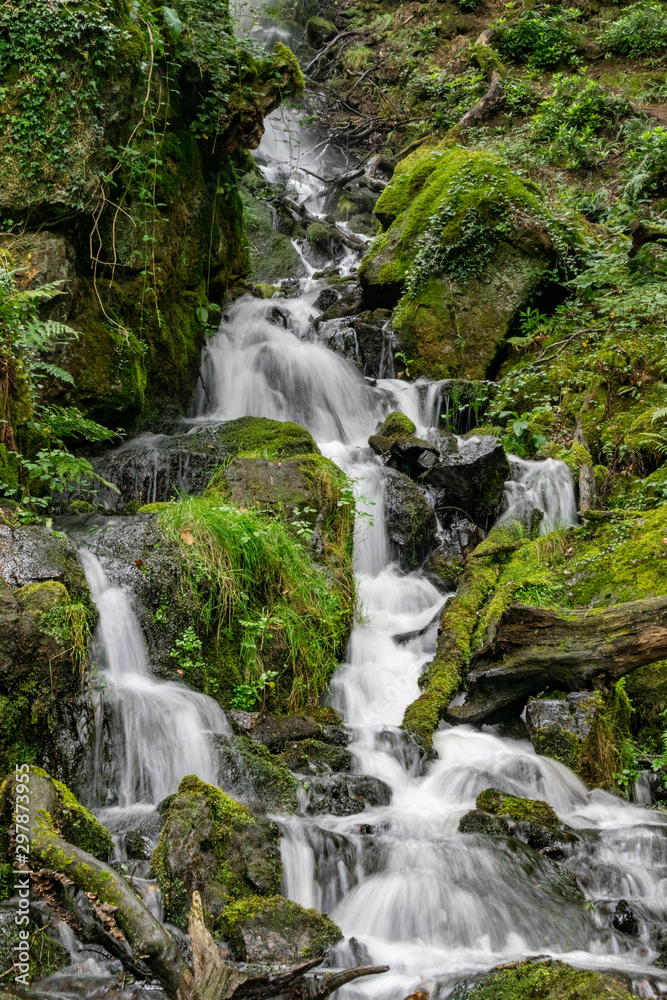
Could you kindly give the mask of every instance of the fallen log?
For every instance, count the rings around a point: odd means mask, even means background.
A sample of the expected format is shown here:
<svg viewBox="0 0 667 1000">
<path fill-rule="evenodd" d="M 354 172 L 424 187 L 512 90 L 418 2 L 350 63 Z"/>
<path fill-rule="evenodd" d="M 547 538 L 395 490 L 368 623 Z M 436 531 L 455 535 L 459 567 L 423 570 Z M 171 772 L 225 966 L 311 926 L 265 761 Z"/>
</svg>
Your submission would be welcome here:
<svg viewBox="0 0 667 1000">
<path fill-rule="evenodd" d="M 534 607 L 514 602 L 501 616 L 493 636 L 474 658 L 467 679 L 467 696 L 464 705 L 449 708 L 446 713 L 450 721 L 476 723 L 497 721 L 521 707 L 529 695 L 535 695 L 548 687 L 573 691 L 612 684 L 633 670 L 667 657 L 667 596 L 634 601 L 601 610 L 571 610 Z"/>
<path fill-rule="evenodd" d="M 452 134 L 457 135 L 480 122 L 493 110 L 505 101 L 505 94 L 502 76 L 498 63 L 493 69 L 491 73 L 489 89 L 452 129 Z M 480 34 L 476 40 L 475 45 L 480 46 L 483 50 L 488 49 L 491 53 L 491 42 L 498 36 L 495 28 L 488 28 Z"/>
<path fill-rule="evenodd" d="M 333 236 L 344 245 L 351 249 L 358 250 L 364 250 L 368 244 L 365 241 L 342 228 L 339 224 L 323 222 L 322 218 L 308 211 L 305 205 L 297 203 L 287 196 L 283 196 L 281 200 L 284 206 L 303 220 L 307 224 L 316 223 L 327 226 L 331 231 Z"/>
</svg>

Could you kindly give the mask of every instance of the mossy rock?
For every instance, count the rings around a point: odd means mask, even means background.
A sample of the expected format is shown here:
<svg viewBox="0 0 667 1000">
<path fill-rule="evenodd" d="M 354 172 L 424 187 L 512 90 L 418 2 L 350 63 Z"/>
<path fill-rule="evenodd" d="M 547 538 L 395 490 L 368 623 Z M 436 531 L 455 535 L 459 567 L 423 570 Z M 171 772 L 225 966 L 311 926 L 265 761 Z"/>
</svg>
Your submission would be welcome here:
<svg viewBox="0 0 667 1000">
<path fill-rule="evenodd" d="M 221 933 L 231 945 L 236 960 L 269 964 L 292 965 L 309 958 L 320 957 L 343 938 L 340 929 L 326 916 L 313 909 L 307 909 L 280 896 L 270 898 L 252 897 L 231 904 L 225 909 L 220 926 Z"/>
<path fill-rule="evenodd" d="M 86 807 L 80 804 L 72 792 L 61 782 L 51 779 L 58 792 L 58 805 L 54 818 L 54 824 L 66 841 L 87 852 L 102 861 L 108 861 L 114 851 L 113 839 L 108 831 Z"/>
<path fill-rule="evenodd" d="M 661 748 L 661 736 L 666 727 L 664 714 L 667 709 L 667 661 L 663 660 L 638 669 L 627 676 L 625 682 L 625 689 L 634 710 L 631 722 L 632 728 L 637 735 L 641 745 L 653 747 L 657 753 Z"/>
<path fill-rule="evenodd" d="M 632 1000 L 635 994 L 630 994 L 626 986 L 610 974 L 577 969 L 556 961 L 549 960 L 542 962 L 524 962 L 511 965 L 491 974 L 478 983 L 457 987 L 452 995 L 452 1000 L 599 1000 Z"/>
<path fill-rule="evenodd" d="M 410 371 L 438 379 L 459 375 L 483 379 L 514 319 L 540 285 L 556 257 L 548 229 L 555 231 L 537 189 L 523 181 L 495 154 L 470 150 L 444 142 L 436 146 L 424 144 L 400 163 L 374 210 L 385 229 L 363 259 L 359 273 L 368 306 L 396 306 L 392 322 L 410 362 Z M 430 247 L 428 262 L 425 248 L 414 254 L 421 241 Z"/>
<path fill-rule="evenodd" d="M 273 895 L 280 889 L 282 873 L 277 828 L 264 817 L 252 814 L 249 809 L 214 786 L 208 785 L 192 774 L 182 780 L 177 793 L 170 800 L 165 811 L 165 821 L 158 844 L 151 858 L 151 873 L 157 880 L 163 894 L 167 919 L 182 928 L 186 929 L 192 894 L 196 889 L 200 892 L 205 913 L 212 926 L 217 929 L 221 914 L 232 900 L 258 895 Z"/>
<path fill-rule="evenodd" d="M 249 246 L 250 278 L 266 288 L 285 278 L 297 278 L 305 275 L 305 267 L 288 234 L 274 228 L 274 216 L 267 204 L 254 196 L 245 186 L 240 189 L 240 195 L 243 205 L 243 215 Z"/>
<path fill-rule="evenodd" d="M 50 935 L 48 926 L 39 927 L 32 918 L 27 929 L 30 935 L 29 964 L 27 979 L 31 986 L 35 985 L 42 979 L 71 965 L 71 955 L 60 942 Z M 14 970 L 16 952 L 12 950 L 18 945 L 21 928 L 13 921 L 16 914 L 15 907 L 0 908 L 0 976 L 8 977 Z M 17 1000 L 17 996 L 29 996 L 28 992 L 24 993 L 4 992 L 0 988 L 0 998 L 7 1000 Z"/>
<path fill-rule="evenodd" d="M 476 802 L 476 808 L 493 815 L 504 816 L 519 822 L 526 821 L 539 824 L 552 829 L 557 829 L 560 825 L 559 818 L 551 806 L 544 801 L 512 796 L 507 794 L 496 788 L 489 788 L 479 793 Z"/>
<path fill-rule="evenodd" d="M 315 739 L 307 739 L 296 742 L 287 743 L 279 759 L 290 771 L 302 774 L 321 774 L 337 772 L 349 772 L 352 768 L 353 760 L 351 752 L 343 747 L 334 745 Z"/>
<path fill-rule="evenodd" d="M 281 810 L 296 812 L 297 806 L 296 783 L 288 763 L 279 757 L 271 754 L 268 748 L 244 736 L 217 736 L 214 741 L 225 786 L 230 793 L 239 796 L 256 808 L 266 812 Z"/>
<path fill-rule="evenodd" d="M 280 459 L 297 455 L 314 454 L 319 455 L 320 451 L 311 434 L 297 424 L 289 421 L 277 421 L 261 417 L 246 416 L 229 421 L 216 431 L 216 436 L 221 446 L 226 447 L 231 453 L 249 457 L 261 457 L 271 459 Z"/>
<path fill-rule="evenodd" d="M 336 36 L 338 31 L 334 23 L 318 16 L 313 16 L 307 22 L 306 27 L 306 31 L 309 44 L 316 48 L 321 47 Z"/>
<path fill-rule="evenodd" d="M 416 433 L 416 427 L 411 419 L 399 411 L 390 413 L 377 430 L 369 439 L 369 445 L 378 454 L 388 454 L 394 441 L 413 437 Z"/>
</svg>

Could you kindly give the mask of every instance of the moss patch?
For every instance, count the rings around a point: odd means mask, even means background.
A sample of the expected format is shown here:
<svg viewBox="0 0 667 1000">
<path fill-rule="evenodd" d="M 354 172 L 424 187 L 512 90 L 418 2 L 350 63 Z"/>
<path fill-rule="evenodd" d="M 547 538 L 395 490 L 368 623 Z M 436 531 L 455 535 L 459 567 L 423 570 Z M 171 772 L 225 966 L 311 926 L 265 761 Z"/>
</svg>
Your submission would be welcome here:
<svg viewBox="0 0 667 1000">
<path fill-rule="evenodd" d="M 456 988 L 452 1000 L 594 1000 L 598 998 L 606 1000 L 631 1000 L 632 996 L 624 985 L 608 974 L 576 969 L 555 961 L 521 963 L 500 970 L 476 985 Z"/>
</svg>

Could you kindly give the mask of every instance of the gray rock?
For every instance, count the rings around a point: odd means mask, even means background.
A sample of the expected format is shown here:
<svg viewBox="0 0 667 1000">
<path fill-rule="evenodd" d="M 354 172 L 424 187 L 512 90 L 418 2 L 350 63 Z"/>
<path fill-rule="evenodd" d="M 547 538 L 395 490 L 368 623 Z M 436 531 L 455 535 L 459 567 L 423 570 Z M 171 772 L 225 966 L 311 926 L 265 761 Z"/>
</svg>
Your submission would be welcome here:
<svg viewBox="0 0 667 1000">
<path fill-rule="evenodd" d="M 394 440 L 391 445 L 390 454 L 390 463 L 392 467 L 414 479 L 421 477 L 431 469 L 437 466 L 440 460 L 440 454 L 437 448 L 424 440 L 413 436 Z"/>
<path fill-rule="evenodd" d="M 288 742 L 293 742 L 321 737 L 322 727 L 312 719 L 302 715 L 282 716 L 275 716 L 265 715 L 250 733 L 253 740 L 266 746 L 272 753 L 279 753 L 283 751 Z"/>
<path fill-rule="evenodd" d="M 502 498 L 504 485 L 509 476 L 510 468 L 502 444 L 498 438 L 487 435 L 480 437 L 473 437 L 461 442 L 459 449 L 446 455 L 424 472 L 420 480 L 434 488 L 436 512 L 445 508 L 454 507 L 462 508 L 476 523 L 484 525 L 497 512 Z"/>
<path fill-rule="evenodd" d="M 343 747 L 334 745 L 315 739 L 308 739 L 288 743 L 278 759 L 291 771 L 305 775 L 317 775 L 338 772 L 349 772 L 352 768 L 353 760 L 351 752 Z"/>
<path fill-rule="evenodd" d="M 585 738 L 590 732 L 595 714 L 599 704 L 598 697 L 595 692 L 572 692 L 562 699 L 553 699 L 529 698 L 526 709 L 526 721 L 531 735 L 546 726 L 554 724 L 575 734 L 581 739 Z"/>
<path fill-rule="evenodd" d="M 388 469 L 385 480 L 385 497 L 384 510 L 386 531 L 391 544 L 392 556 L 404 570 L 411 571 L 420 566 L 436 545 L 436 515 L 423 493 L 415 483 L 405 475 L 397 471 Z"/>
<path fill-rule="evenodd" d="M 233 906 L 225 915 L 227 927 L 222 924 L 235 957 L 240 961 L 266 964 L 293 965 L 309 957 L 319 957 L 342 938 L 341 930 L 327 917 L 312 909 L 307 910 L 298 904 L 280 897 L 256 903 L 251 913 L 241 911 L 237 916 Z"/>
<path fill-rule="evenodd" d="M 301 810 L 305 815 L 330 814 L 337 816 L 347 816 L 362 812 L 367 806 L 383 806 L 391 803 L 391 788 L 379 779 L 366 775 L 334 775 L 309 778 L 301 782 L 299 792 Z"/>
<path fill-rule="evenodd" d="M 0 577 L 14 587 L 40 583 L 52 580 L 62 583 L 72 596 L 88 592 L 84 574 L 73 545 L 63 534 L 41 525 L 17 526 L 0 525 Z"/>
</svg>

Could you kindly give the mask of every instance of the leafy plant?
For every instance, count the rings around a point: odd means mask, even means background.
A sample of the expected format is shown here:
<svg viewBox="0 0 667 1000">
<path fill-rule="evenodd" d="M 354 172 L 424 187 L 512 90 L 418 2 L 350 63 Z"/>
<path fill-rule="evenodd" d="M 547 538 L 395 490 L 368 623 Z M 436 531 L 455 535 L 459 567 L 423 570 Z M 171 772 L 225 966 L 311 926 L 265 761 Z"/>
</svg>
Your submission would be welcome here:
<svg viewBox="0 0 667 1000">
<path fill-rule="evenodd" d="M 574 61 L 577 34 L 575 25 L 580 13 L 575 8 L 551 8 L 546 4 L 543 12 L 532 10 L 526 11 L 515 21 L 500 26 L 499 50 L 504 58 L 515 63 L 529 63 L 537 69 L 544 70 L 552 69 L 562 63 Z"/>
<path fill-rule="evenodd" d="M 639 2 L 630 7 L 599 36 L 599 43 L 603 51 L 633 58 L 657 54 L 667 48 L 667 19 L 665 15 L 665 5 L 661 2 Z"/>
<path fill-rule="evenodd" d="M 193 627 L 189 626 L 175 642 L 175 647 L 171 650 L 169 655 L 177 661 L 180 670 L 186 675 L 203 665 L 202 655 L 202 643 Z"/>
<path fill-rule="evenodd" d="M 625 195 L 630 202 L 635 201 L 643 195 L 654 195 L 667 190 L 667 126 L 657 126 L 657 127 L 643 131 L 638 138 L 633 148 L 628 151 L 628 159 L 633 163 L 633 172 L 625 188 Z"/>
<path fill-rule="evenodd" d="M 258 701 L 265 696 L 267 685 L 270 689 L 275 687 L 275 679 L 279 674 L 275 671 L 265 671 L 258 677 L 233 687 L 233 696 L 230 703 L 231 709 L 243 711 L 251 711 L 255 708 Z"/>
</svg>

